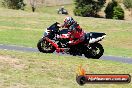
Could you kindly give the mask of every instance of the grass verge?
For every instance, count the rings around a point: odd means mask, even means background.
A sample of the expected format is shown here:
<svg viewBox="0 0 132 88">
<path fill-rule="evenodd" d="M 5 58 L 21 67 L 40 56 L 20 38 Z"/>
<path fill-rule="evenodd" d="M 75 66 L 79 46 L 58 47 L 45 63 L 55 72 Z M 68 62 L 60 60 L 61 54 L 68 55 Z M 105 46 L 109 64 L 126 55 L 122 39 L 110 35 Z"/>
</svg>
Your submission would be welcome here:
<svg viewBox="0 0 132 88">
<path fill-rule="evenodd" d="M 1 78 L 0 84 L 0 88 L 9 88 L 7 87 L 14 88 L 39 88 L 80 88 L 80 87 L 76 82 L 75 77 L 76 79 L 76 71 L 79 65 L 82 64 L 84 68 L 85 70 L 86 68 L 87 73 L 98 74 L 128 74 L 132 75 L 132 66 L 131 64 L 127 64 L 110 61 L 98 60 L 89 59 L 76 57 L 70 56 L 61 56 L 53 54 L 32 53 L 19 52 L 13 51 L 4 51 L 0 50 L 0 80 Z M 89 87 L 92 88 L 131 88 L 132 84 L 132 83 L 128 83 L 130 84 L 88 84 L 81 87 L 84 88 Z"/>
</svg>

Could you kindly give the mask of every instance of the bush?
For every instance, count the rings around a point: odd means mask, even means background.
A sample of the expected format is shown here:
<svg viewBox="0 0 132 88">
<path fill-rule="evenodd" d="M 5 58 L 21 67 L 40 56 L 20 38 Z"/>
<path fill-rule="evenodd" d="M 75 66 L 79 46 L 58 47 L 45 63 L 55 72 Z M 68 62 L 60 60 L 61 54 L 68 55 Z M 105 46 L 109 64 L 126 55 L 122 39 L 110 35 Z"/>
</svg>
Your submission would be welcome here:
<svg viewBox="0 0 132 88">
<path fill-rule="evenodd" d="M 104 5 L 106 0 L 95 0 L 97 1 L 93 0 L 75 0 L 75 7 L 74 11 L 73 11 L 76 16 L 85 16 L 83 17 L 88 16 L 92 16 L 96 17 L 98 12 L 99 12 Z"/>
<path fill-rule="evenodd" d="M 124 19 L 124 11 L 121 7 L 117 2 L 118 1 L 113 0 L 112 2 L 109 2 L 105 10 L 106 18 L 111 19 L 122 19 L 120 20 Z"/>
<path fill-rule="evenodd" d="M 123 20 L 124 18 L 124 11 L 119 4 L 117 7 L 114 7 L 113 18 L 114 19 L 119 19 Z"/>
<path fill-rule="evenodd" d="M 25 4 L 24 4 L 23 0 L 3 0 L 2 3 L 3 6 L 8 8 L 11 9 L 20 9 L 24 10 L 24 8 Z"/>
<path fill-rule="evenodd" d="M 77 16 L 84 16 L 82 17 L 91 16 L 93 15 L 92 8 L 92 6 L 91 8 L 88 4 L 87 6 L 78 8 L 79 9 L 74 9 L 74 14 Z"/>
</svg>

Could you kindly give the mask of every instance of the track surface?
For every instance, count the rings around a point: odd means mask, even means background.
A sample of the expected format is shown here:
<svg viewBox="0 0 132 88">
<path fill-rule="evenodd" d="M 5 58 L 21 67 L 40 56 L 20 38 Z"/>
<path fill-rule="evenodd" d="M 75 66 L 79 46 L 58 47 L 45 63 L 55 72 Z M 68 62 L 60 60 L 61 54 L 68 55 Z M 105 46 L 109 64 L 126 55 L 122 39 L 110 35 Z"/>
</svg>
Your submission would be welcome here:
<svg viewBox="0 0 132 88">
<path fill-rule="evenodd" d="M 0 44 L 0 49 L 3 50 L 13 50 L 17 51 L 30 52 L 39 52 L 37 48 L 28 47 L 20 46 L 12 45 L 8 45 Z M 111 56 L 103 56 L 99 59 L 104 60 L 110 60 L 124 63 L 132 64 L 132 58 L 121 57 Z M 61 54 L 64 55 L 68 55 L 66 54 Z M 82 55 L 82 57 L 83 57 L 83 56 Z"/>
</svg>

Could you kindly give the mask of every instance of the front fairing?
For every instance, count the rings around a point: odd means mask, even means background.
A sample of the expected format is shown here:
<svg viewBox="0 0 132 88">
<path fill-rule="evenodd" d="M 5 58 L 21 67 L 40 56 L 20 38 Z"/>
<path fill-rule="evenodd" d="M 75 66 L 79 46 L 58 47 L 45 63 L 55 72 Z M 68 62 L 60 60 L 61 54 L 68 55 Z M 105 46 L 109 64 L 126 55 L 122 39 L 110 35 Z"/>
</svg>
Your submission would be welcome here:
<svg viewBox="0 0 132 88">
<path fill-rule="evenodd" d="M 49 34 L 45 32 L 44 32 L 44 35 L 43 36 L 45 37 Z"/>
<path fill-rule="evenodd" d="M 45 29 L 44 33 L 43 34 L 44 37 L 48 36 L 50 32 L 49 30 Z"/>
<path fill-rule="evenodd" d="M 48 37 L 52 38 L 56 36 L 55 35 L 58 31 L 59 30 L 57 26 L 58 23 L 57 22 L 53 24 L 44 31 L 43 36 L 44 37 Z"/>
<path fill-rule="evenodd" d="M 49 39 L 54 40 L 56 36 L 56 33 L 53 31 L 51 31 L 49 30 L 47 28 L 43 34 L 43 37 L 48 37 Z"/>
</svg>

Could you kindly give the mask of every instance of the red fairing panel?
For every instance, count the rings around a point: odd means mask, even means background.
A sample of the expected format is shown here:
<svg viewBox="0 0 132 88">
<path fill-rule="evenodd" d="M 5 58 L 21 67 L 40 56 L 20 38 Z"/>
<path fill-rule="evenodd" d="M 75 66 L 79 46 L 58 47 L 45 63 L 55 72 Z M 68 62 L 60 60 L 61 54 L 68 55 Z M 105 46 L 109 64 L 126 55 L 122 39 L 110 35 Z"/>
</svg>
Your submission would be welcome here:
<svg viewBox="0 0 132 88">
<path fill-rule="evenodd" d="M 59 48 L 59 46 L 54 42 L 48 38 L 44 38 L 49 42 L 56 48 L 56 52 L 58 53 L 62 51 L 63 53 L 64 49 Z"/>
<path fill-rule="evenodd" d="M 61 37 L 59 38 L 69 38 L 69 34 L 63 34 L 59 36 Z"/>
</svg>

